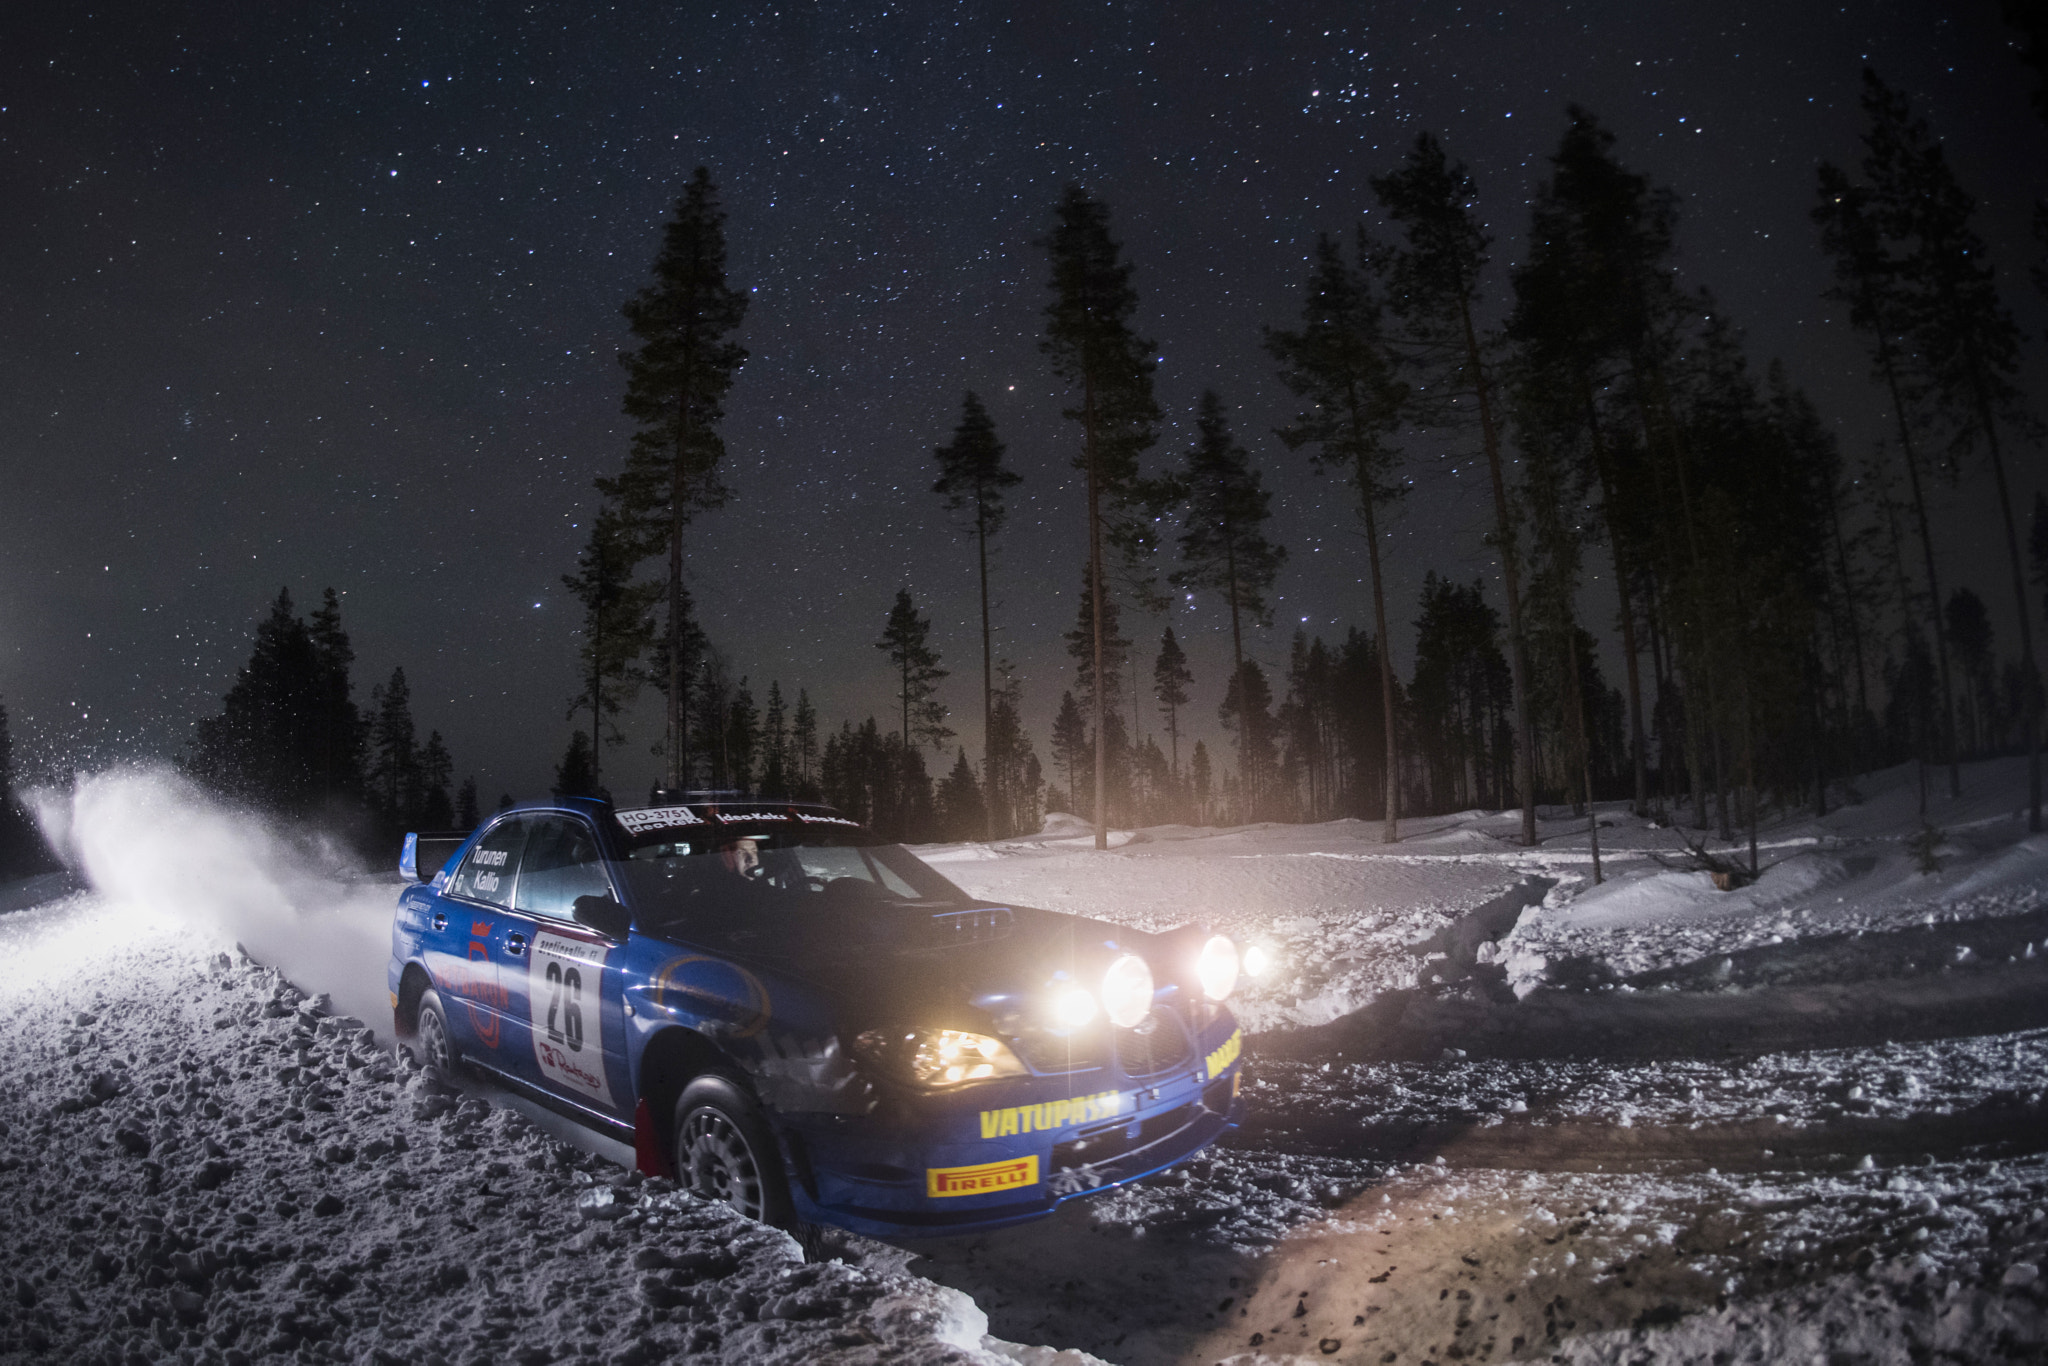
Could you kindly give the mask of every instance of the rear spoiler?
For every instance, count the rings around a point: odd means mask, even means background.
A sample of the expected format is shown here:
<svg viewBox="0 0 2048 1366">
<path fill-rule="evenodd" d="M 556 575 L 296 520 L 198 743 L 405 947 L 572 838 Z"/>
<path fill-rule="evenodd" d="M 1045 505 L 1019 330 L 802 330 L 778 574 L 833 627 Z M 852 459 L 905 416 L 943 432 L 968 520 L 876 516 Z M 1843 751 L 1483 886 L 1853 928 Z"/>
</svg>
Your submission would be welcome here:
<svg viewBox="0 0 2048 1366">
<path fill-rule="evenodd" d="M 399 862 L 400 873 L 408 882 L 427 882 L 439 873 L 448 860 L 470 837 L 473 831 L 420 831 L 405 834 Z"/>
</svg>

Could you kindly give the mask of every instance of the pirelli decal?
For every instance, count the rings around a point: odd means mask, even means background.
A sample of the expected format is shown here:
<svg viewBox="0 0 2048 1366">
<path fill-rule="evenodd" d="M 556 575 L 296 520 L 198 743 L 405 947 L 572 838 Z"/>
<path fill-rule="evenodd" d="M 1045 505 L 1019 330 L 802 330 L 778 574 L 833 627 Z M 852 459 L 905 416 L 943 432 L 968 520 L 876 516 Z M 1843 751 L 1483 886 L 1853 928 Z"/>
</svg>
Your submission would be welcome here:
<svg viewBox="0 0 2048 1366">
<path fill-rule="evenodd" d="M 1242 1030 L 1238 1029 L 1222 1044 L 1206 1056 L 1206 1076 L 1213 1080 L 1239 1059 L 1242 1051 Z"/>
<path fill-rule="evenodd" d="M 958 1167 L 927 1169 L 927 1195 L 933 1198 L 971 1196 L 1036 1185 L 1039 1179 L 1038 1160 L 1035 1154 L 1012 1160 Z"/>
<path fill-rule="evenodd" d="M 1122 1092 L 1110 1091 L 1087 1096 L 1060 1100 L 1039 1104 L 979 1111 L 981 1137 L 988 1139 L 1061 1129 L 1071 1125 L 1115 1118 L 1128 1112 Z"/>
</svg>

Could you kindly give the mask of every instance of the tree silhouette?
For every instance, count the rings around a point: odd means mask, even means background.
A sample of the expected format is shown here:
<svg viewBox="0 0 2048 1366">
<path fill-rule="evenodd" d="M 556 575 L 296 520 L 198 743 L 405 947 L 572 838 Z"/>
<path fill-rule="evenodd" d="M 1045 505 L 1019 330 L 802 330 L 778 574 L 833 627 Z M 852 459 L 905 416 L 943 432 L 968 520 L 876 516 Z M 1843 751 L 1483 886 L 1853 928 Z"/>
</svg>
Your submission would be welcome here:
<svg viewBox="0 0 2048 1366">
<path fill-rule="evenodd" d="M 969 514 L 968 522 L 976 538 L 982 624 L 984 743 L 984 766 L 989 762 L 989 736 L 993 723 L 994 691 L 987 547 L 1006 519 L 1003 491 L 1021 482 L 1021 476 L 1002 465 L 1004 449 L 995 434 L 993 421 L 977 396 L 971 390 L 964 396 L 962 416 L 951 443 L 934 451 L 942 473 L 933 486 L 949 511 Z M 993 815 L 996 804 L 992 799 L 982 808 Z M 993 838 L 992 829 L 984 837 Z"/>
<path fill-rule="evenodd" d="M 1319 236 L 1298 332 L 1266 328 L 1264 345 L 1280 364 L 1282 381 L 1309 406 L 1279 433 L 1290 449 L 1311 448 L 1316 469 L 1342 471 L 1353 483 L 1366 533 L 1376 632 L 1380 648 L 1386 753 L 1384 841 L 1397 842 L 1399 813 L 1398 753 L 1392 672 L 1384 645 L 1388 637 L 1378 521 L 1380 510 L 1403 490 L 1392 478 L 1400 453 L 1387 439 L 1400 422 L 1409 391 L 1397 377 L 1383 327 L 1382 262 L 1361 230 L 1357 236 L 1353 261 L 1348 264 L 1338 243 L 1326 234 Z"/>
<path fill-rule="evenodd" d="M 689 659 L 684 588 L 683 531 L 695 513 L 722 505 L 728 493 L 717 472 L 725 447 L 719 431 L 726 396 L 748 352 L 727 338 L 744 320 L 748 296 L 726 284 L 725 214 L 706 168 L 699 166 L 679 199 L 653 266 L 654 281 L 625 305 L 624 312 L 639 347 L 620 356 L 629 377 L 622 411 L 637 425 L 622 474 L 597 485 L 634 527 L 642 555 L 667 554 L 667 627 L 664 657 L 666 787 L 676 791 L 685 786 L 688 745 L 685 694 Z"/>
<path fill-rule="evenodd" d="M 1171 771 L 1178 776 L 1178 713 L 1189 701 L 1188 685 L 1194 681 L 1184 653 L 1169 625 L 1163 632 L 1160 649 L 1154 664 L 1154 692 L 1169 733 L 1171 748 Z"/>
<path fill-rule="evenodd" d="M 1423 406 L 1421 416 L 1428 425 L 1446 425 L 1463 420 L 1462 401 L 1472 399 L 1489 468 L 1495 516 L 1492 538 L 1501 566 L 1508 613 L 1509 655 L 1514 696 L 1516 785 L 1522 810 L 1522 844 L 1536 844 L 1533 737 L 1515 519 L 1511 512 L 1501 452 L 1500 423 L 1495 396 L 1498 384 L 1473 317 L 1491 240 L 1473 215 L 1476 186 L 1462 163 L 1451 163 L 1432 135 L 1424 131 L 1398 171 L 1370 182 L 1381 204 L 1405 232 L 1406 242 L 1393 264 L 1390 304 L 1421 352 L 1419 369 L 1428 377 L 1422 392 L 1444 396 Z"/>
<path fill-rule="evenodd" d="M 1152 394 L 1153 346 L 1132 331 L 1130 319 L 1136 304 L 1130 267 L 1110 234 L 1108 208 L 1078 186 L 1069 186 L 1058 206 L 1054 231 L 1045 242 L 1051 260 L 1053 300 L 1046 310 L 1046 334 L 1041 345 L 1057 377 L 1079 393 L 1079 404 L 1062 412 L 1081 426 L 1084 447 L 1074 463 L 1085 475 L 1092 620 L 1103 623 L 1108 599 L 1104 559 L 1104 542 L 1132 558 L 1149 548 L 1153 518 L 1146 514 L 1159 506 L 1162 490 L 1140 478 L 1139 457 L 1154 443 L 1160 414 Z M 1094 690 L 1095 847 L 1107 850 L 1107 686 Z M 1093 674 L 1100 679 L 1111 669 L 1099 631 L 1093 646 Z"/>
<path fill-rule="evenodd" d="M 2015 515 L 2003 455 L 2002 429 L 2024 421 L 2020 383 L 2020 330 L 1999 295 L 1986 244 L 1972 226 L 1977 201 L 1956 182 L 1942 146 L 1923 119 L 1912 117 L 1906 101 L 1866 68 L 1863 103 L 1869 121 L 1864 168 L 1887 235 L 1901 248 L 1898 269 L 1906 304 L 1905 323 L 1935 401 L 1951 428 L 1948 458 L 1958 466 L 1981 450 L 1994 475 L 2018 616 L 2021 664 L 2034 681 L 2029 694 L 2038 698 L 2040 677 Z M 2029 756 L 2029 830 L 2042 830 L 2041 708 L 2034 700 L 2024 714 Z"/>
<path fill-rule="evenodd" d="M 663 593 L 660 584 L 633 582 L 635 554 L 631 525 L 609 504 L 597 512 L 575 574 L 563 576 L 563 583 L 583 606 L 582 636 L 578 649 L 580 691 L 569 703 L 569 716 L 585 710 L 591 713 L 589 775 L 584 785 L 593 792 L 602 789 L 602 753 L 605 746 L 621 744 L 625 738 L 614 719 L 633 698 L 645 676 L 638 663 L 654 637 L 653 606 Z"/>
<path fill-rule="evenodd" d="M 949 675 L 940 665 L 940 654 L 929 646 L 930 620 L 917 612 L 907 588 L 899 590 L 880 639 L 875 643 L 898 671 L 902 745 L 906 754 L 913 753 L 920 744 L 928 743 L 940 750 L 954 733 L 944 725 L 946 707 L 936 698 L 938 682 Z"/>
</svg>

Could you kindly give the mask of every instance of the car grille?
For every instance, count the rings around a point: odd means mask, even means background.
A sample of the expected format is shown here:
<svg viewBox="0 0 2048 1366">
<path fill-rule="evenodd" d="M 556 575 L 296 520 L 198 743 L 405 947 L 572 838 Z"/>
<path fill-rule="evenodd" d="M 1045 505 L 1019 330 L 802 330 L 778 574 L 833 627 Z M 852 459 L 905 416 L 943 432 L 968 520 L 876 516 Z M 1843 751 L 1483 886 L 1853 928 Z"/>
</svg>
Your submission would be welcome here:
<svg viewBox="0 0 2048 1366">
<path fill-rule="evenodd" d="M 982 942 L 1006 937 L 1013 928 L 1014 914 L 1007 906 L 933 915 L 931 922 L 931 934 L 938 942 L 949 945 Z"/>
<path fill-rule="evenodd" d="M 1133 1028 L 1115 1030 L 1117 1056 L 1124 1073 L 1131 1078 L 1147 1077 L 1171 1070 L 1187 1062 L 1193 1054 L 1187 1035 L 1174 1014 L 1156 1007 L 1144 1021 Z"/>
<path fill-rule="evenodd" d="M 1062 1073 L 1102 1067 L 1106 1061 L 1106 1040 L 1099 1029 L 1090 1029 L 1067 1035 L 1061 1035 L 1039 1030 L 1028 1030 L 1013 1039 L 1018 1053 L 1029 1066 L 1040 1073 Z"/>
</svg>

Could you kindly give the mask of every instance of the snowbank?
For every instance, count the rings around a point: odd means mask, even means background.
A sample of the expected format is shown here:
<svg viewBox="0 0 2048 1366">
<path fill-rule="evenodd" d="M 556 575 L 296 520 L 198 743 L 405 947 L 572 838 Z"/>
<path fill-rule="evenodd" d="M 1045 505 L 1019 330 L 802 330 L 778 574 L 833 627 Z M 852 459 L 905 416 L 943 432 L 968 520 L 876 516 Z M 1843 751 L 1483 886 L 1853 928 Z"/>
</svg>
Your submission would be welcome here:
<svg viewBox="0 0 2048 1366">
<path fill-rule="evenodd" d="M 16 968 L 0 980 L 0 1207 L 8 1211 L 0 1353 L 69 1362 L 228 1361 L 295 1352 L 301 1360 L 446 1362 L 893 1362 L 1089 1366 L 1092 1360 L 987 1338 L 986 1317 L 965 1294 L 901 1272 L 901 1256 L 807 1263 L 793 1238 L 554 1139 L 512 1110 L 392 1053 L 336 998 L 373 1000 L 380 1020 L 390 889 L 328 882 L 316 847 L 281 838 L 204 802 L 164 774 L 88 779 L 68 804 L 45 800 L 45 819 L 100 890 L 0 917 L 0 957 Z M 233 931 L 266 939 L 328 989 L 310 997 L 279 970 L 226 947 Z"/>
</svg>

